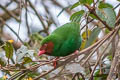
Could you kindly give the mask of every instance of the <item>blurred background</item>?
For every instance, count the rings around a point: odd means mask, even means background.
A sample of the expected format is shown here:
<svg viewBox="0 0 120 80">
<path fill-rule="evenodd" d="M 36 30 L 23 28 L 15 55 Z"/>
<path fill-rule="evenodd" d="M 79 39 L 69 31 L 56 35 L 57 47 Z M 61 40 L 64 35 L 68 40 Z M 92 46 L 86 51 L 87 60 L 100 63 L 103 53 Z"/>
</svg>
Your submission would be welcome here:
<svg viewBox="0 0 120 80">
<path fill-rule="evenodd" d="M 0 38 L 2 41 L 13 40 L 13 46 L 15 51 L 20 48 L 23 44 L 28 46 L 28 49 L 31 49 L 36 51 L 36 54 L 39 49 L 40 45 L 39 46 L 40 42 L 38 42 L 44 38 L 44 37 L 48 35 L 54 30 L 58 27 L 68 22 L 70 22 L 70 16 L 74 13 L 81 10 L 81 9 L 86 10 L 87 10 L 86 7 L 82 6 L 79 6 L 71 10 L 70 11 L 70 7 L 74 4 L 80 0 L 1 0 L 0 3 Z M 110 4 L 114 7 L 120 3 L 116 0 L 100 0 Z M 115 9 L 115 12 L 117 15 L 120 8 L 120 6 Z M 0 74 L 0 76 L 1 78 L 4 74 L 2 71 Z M 83 22 L 81 25 L 81 27 L 86 24 L 84 21 Z M 5 52 L 1 50 L 1 54 Z M 0 55 L 0 57 L 3 57 L 5 55 Z M 93 24 L 93 23 L 89 25 L 88 26 L 94 25 Z M 86 29 L 82 29 L 84 30 L 80 32 L 82 32 Z M 71 67 L 68 69 L 71 70 Z M 14 58 L 16 59 L 15 55 Z M 99 35 L 102 36 L 102 34 Z M 79 65 L 78 67 L 80 67 Z"/>
</svg>

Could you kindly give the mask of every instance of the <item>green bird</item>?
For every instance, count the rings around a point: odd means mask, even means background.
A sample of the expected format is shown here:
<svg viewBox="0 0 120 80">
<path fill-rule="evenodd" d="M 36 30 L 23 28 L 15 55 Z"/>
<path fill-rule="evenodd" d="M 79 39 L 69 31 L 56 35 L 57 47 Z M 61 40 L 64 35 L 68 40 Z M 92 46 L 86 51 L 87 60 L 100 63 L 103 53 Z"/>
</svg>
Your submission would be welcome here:
<svg viewBox="0 0 120 80">
<path fill-rule="evenodd" d="M 82 39 L 80 33 L 80 25 L 78 23 L 74 22 L 70 22 L 70 23 L 65 24 L 55 30 L 48 36 L 41 41 L 41 46 L 39 52 L 38 56 L 39 54 L 39 56 L 43 54 L 46 54 L 52 56 L 61 57 L 69 55 L 79 49 L 81 45 Z"/>
</svg>

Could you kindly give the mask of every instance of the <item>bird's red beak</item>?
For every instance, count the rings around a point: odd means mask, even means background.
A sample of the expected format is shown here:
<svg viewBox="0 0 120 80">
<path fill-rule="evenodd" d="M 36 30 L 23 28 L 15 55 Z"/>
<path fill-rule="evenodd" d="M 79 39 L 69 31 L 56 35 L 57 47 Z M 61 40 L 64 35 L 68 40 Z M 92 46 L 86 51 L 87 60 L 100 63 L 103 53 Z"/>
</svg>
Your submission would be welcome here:
<svg viewBox="0 0 120 80">
<path fill-rule="evenodd" d="M 40 56 L 46 52 L 45 50 L 40 50 L 38 56 Z"/>
</svg>

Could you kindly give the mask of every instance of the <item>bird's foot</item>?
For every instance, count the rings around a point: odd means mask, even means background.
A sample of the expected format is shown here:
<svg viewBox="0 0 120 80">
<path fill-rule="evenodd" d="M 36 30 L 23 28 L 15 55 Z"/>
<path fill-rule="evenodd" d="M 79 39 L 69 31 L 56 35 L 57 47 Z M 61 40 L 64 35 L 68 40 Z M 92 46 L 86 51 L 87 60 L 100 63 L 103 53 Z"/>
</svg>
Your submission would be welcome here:
<svg viewBox="0 0 120 80">
<path fill-rule="evenodd" d="M 55 69 L 57 65 L 57 61 L 58 57 L 57 57 L 53 60 L 53 65 Z"/>
<path fill-rule="evenodd" d="M 57 62 L 58 61 L 54 61 L 53 64 L 54 68 L 56 68 Z"/>
<path fill-rule="evenodd" d="M 76 50 L 74 53 L 76 56 L 79 52 L 79 50 Z M 75 58 L 78 60 L 78 57 Z"/>
<path fill-rule="evenodd" d="M 79 50 L 77 50 L 73 53 L 76 54 L 80 53 L 79 52 Z"/>
</svg>

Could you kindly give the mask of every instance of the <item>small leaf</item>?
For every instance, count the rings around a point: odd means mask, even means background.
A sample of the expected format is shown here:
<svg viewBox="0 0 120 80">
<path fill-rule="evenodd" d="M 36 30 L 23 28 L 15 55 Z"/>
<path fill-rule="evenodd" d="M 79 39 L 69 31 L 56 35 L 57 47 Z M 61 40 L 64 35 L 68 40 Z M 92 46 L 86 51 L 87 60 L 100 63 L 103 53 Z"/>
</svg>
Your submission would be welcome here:
<svg viewBox="0 0 120 80">
<path fill-rule="evenodd" d="M 26 55 L 27 47 L 22 45 L 17 51 L 16 53 L 17 57 L 16 60 L 17 62 L 21 62 L 24 56 Z"/>
<path fill-rule="evenodd" d="M 72 5 L 70 9 L 72 10 L 73 9 L 80 5 L 80 2 L 76 2 L 76 3 Z"/>
<path fill-rule="evenodd" d="M 4 58 L 0 58 L 0 65 L 5 66 L 6 64 L 6 60 L 5 62 Z"/>
<path fill-rule="evenodd" d="M 32 59 L 29 57 L 24 57 L 24 63 L 26 64 L 32 62 Z"/>
<path fill-rule="evenodd" d="M 94 14 L 90 14 L 88 15 L 94 19 L 97 19 L 96 16 L 92 15 Z"/>
<path fill-rule="evenodd" d="M 89 5 L 93 3 L 93 0 L 80 0 L 78 1 L 82 4 L 89 4 Z"/>
<path fill-rule="evenodd" d="M 91 33 L 90 37 L 89 37 L 87 42 L 86 43 L 85 48 L 86 48 L 93 44 L 93 43 L 96 39 L 98 36 L 100 32 L 100 27 L 99 29 L 98 27 L 94 29 Z"/>
<path fill-rule="evenodd" d="M 82 36 L 83 40 L 81 45 L 80 50 L 84 49 L 87 41 L 86 42 L 87 38 L 87 35 L 89 37 L 91 33 L 91 30 L 87 30 L 87 34 L 85 30 L 82 34 Z"/>
<path fill-rule="evenodd" d="M 113 12 L 112 8 L 102 8 L 104 9 L 99 10 L 101 9 L 96 10 L 97 15 L 104 21 L 111 27 L 114 27 L 115 25 L 116 16 L 114 10 Z"/>
<path fill-rule="evenodd" d="M 33 55 L 34 51 L 32 50 L 28 50 L 26 46 L 22 45 L 17 51 L 16 54 L 17 56 L 16 61 L 19 62 L 23 61 L 24 59 L 24 57 L 33 57 Z"/>
<path fill-rule="evenodd" d="M 13 54 L 13 45 L 11 43 L 7 42 L 6 43 L 4 47 L 3 45 L 3 49 L 5 50 L 6 57 L 8 58 L 12 58 Z"/>
<path fill-rule="evenodd" d="M 115 13 L 112 8 L 104 8 L 103 11 L 104 9 L 106 20 L 107 24 L 111 27 L 114 27 L 115 25 L 116 17 Z"/>
<path fill-rule="evenodd" d="M 71 5 L 66 7 L 65 7 L 58 13 L 57 17 L 58 17 L 63 13 L 61 12 L 65 11 L 65 9 L 67 9 L 71 7 Z"/>
<path fill-rule="evenodd" d="M 94 79 L 97 80 L 106 80 L 107 76 L 109 75 L 104 73 L 102 74 L 100 74 L 100 70 L 96 71 L 96 72 L 94 76 Z"/>
<path fill-rule="evenodd" d="M 82 33 L 82 37 L 85 41 L 87 39 L 87 35 L 89 37 L 91 33 L 91 30 L 88 29 L 86 34 L 86 31 L 85 31 Z"/>
<path fill-rule="evenodd" d="M 111 62 L 113 58 L 113 56 L 111 55 L 109 55 L 108 58 Z"/>
<path fill-rule="evenodd" d="M 106 27 L 105 32 L 107 34 L 110 32 Z"/>
<path fill-rule="evenodd" d="M 83 4 L 87 3 L 87 0 L 79 0 L 80 3 Z"/>
<path fill-rule="evenodd" d="M 39 33 L 34 33 L 31 35 L 31 39 L 41 41 L 43 39 L 43 35 L 42 37 Z"/>
<path fill-rule="evenodd" d="M 82 43 L 80 47 L 80 51 L 81 50 L 85 48 L 86 40 L 84 41 L 82 41 Z"/>
<path fill-rule="evenodd" d="M 105 8 L 113 8 L 113 6 L 112 5 L 108 3 L 104 3 L 102 0 L 99 4 L 99 6 L 98 6 L 100 9 Z"/>
<path fill-rule="evenodd" d="M 80 10 L 82 11 L 79 11 L 73 14 L 72 15 L 70 18 L 71 21 L 75 22 L 79 22 L 80 21 L 82 16 L 83 16 L 84 12 L 84 10 Z"/>
<path fill-rule="evenodd" d="M 26 75 L 29 77 L 34 77 L 39 76 L 39 73 L 37 72 L 31 72 Z"/>
<path fill-rule="evenodd" d="M 93 2 L 93 0 L 87 0 L 87 2 L 90 6 Z"/>
<path fill-rule="evenodd" d="M 103 11 L 99 9 L 98 10 L 97 8 L 96 13 L 103 21 L 106 21 L 106 19 L 104 15 L 103 14 L 105 13 L 102 13 Z"/>
</svg>

